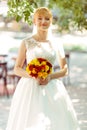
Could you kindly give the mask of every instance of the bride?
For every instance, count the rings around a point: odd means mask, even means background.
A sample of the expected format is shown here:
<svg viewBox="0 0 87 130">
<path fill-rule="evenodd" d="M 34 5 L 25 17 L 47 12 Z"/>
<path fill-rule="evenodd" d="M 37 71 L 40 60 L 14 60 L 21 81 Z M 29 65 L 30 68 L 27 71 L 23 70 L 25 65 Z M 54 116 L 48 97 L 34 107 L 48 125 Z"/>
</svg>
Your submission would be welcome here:
<svg viewBox="0 0 87 130">
<path fill-rule="evenodd" d="M 60 79 L 62 77 L 68 74 L 68 70 L 65 57 L 63 47 L 61 50 L 61 44 L 54 41 L 50 38 L 49 37 L 49 29 L 51 25 L 52 21 L 52 14 L 48 8 L 44 7 L 40 7 L 35 11 L 33 21 L 34 25 L 36 26 L 37 32 L 33 35 L 24 39 L 23 40 L 20 46 L 18 55 L 14 69 L 15 74 L 21 77 L 20 81 L 18 83 L 15 91 L 13 97 L 12 101 L 9 115 L 6 130 L 79 130 L 78 122 L 77 119 L 76 114 L 73 107 L 70 99 L 65 87 Z M 42 62 L 46 67 L 46 73 L 42 74 L 42 69 L 40 73 L 39 72 L 40 68 L 38 61 L 37 60 L 38 58 L 43 60 L 44 58 L 46 62 Z M 60 65 L 60 71 L 56 72 L 53 71 L 55 61 L 57 58 Z M 36 69 L 32 66 L 32 73 L 30 69 L 29 71 L 29 64 L 30 65 L 34 66 L 34 63 L 30 62 L 33 60 L 37 62 L 35 62 L 35 65 L 39 66 L 37 70 L 38 73 L 36 73 Z M 27 67 L 28 69 L 23 69 L 23 65 L 26 58 L 27 63 Z M 51 71 L 48 75 L 49 65 L 45 64 L 49 62 L 51 66 Z M 53 43 L 55 44 L 56 42 L 56 47 L 54 47 Z"/>
</svg>

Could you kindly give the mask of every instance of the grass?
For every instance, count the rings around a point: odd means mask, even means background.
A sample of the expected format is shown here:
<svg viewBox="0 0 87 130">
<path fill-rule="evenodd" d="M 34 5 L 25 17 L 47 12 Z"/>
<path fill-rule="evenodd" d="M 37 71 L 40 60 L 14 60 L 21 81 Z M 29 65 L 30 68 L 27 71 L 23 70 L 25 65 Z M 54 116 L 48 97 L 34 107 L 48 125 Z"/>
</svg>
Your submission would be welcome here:
<svg viewBox="0 0 87 130">
<path fill-rule="evenodd" d="M 64 45 L 65 52 L 66 51 L 73 51 L 77 52 L 75 51 L 80 52 L 87 52 L 87 46 L 79 45 L 73 45 L 67 46 L 69 45 Z"/>
<path fill-rule="evenodd" d="M 87 46 L 79 45 L 71 45 L 67 46 L 69 45 L 64 45 L 64 49 L 65 51 L 69 51 L 82 52 L 87 52 Z M 12 53 L 16 52 L 14 53 L 18 52 L 18 48 L 16 47 L 12 47 L 14 48 L 10 48 L 9 51 L 10 52 L 14 52 Z"/>
</svg>

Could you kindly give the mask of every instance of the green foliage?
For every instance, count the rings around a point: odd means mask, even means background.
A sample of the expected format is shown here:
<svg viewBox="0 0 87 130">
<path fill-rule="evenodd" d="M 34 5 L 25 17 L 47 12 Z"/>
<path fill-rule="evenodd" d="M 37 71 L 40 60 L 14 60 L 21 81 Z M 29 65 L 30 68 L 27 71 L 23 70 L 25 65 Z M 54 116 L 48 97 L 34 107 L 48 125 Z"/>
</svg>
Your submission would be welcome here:
<svg viewBox="0 0 87 130">
<path fill-rule="evenodd" d="M 14 48 L 10 48 L 9 51 L 10 52 L 12 52 L 17 53 L 18 51 L 18 47 L 12 47 Z"/>
<path fill-rule="evenodd" d="M 33 13 L 34 7 L 36 4 L 33 0 L 8 0 L 8 8 L 9 6 L 8 16 L 11 17 L 15 18 L 15 19 L 18 23 L 21 19 L 25 19 L 23 20 L 29 24 L 33 23 L 31 21 L 31 14 Z"/>
<path fill-rule="evenodd" d="M 83 28 L 87 29 L 87 19 L 86 14 L 87 16 L 87 4 L 86 0 L 50 0 L 49 4 L 48 6 L 52 8 L 53 7 L 52 5 L 56 6 L 55 7 L 55 8 L 59 8 L 60 12 L 57 14 L 58 20 L 58 24 L 60 28 L 60 30 L 69 30 L 71 25 L 72 25 L 72 28 L 76 28 L 75 27 L 79 29 L 80 30 L 84 29 Z"/>
<path fill-rule="evenodd" d="M 15 21 L 21 21 L 19 20 L 24 19 L 25 22 L 28 22 L 28 24 L 31 24 L 31 15 L 33 12 L 34 8 L 42 6 L 46 6 L 53 10 L 54 8 L 55 10 L 55 8 L 59 10 L 59 12 L 56 12 L 56 17 L 58 17 L 58 21 L 56 23 L 58 24 L 59 28 L 60 31 L 65 30 L 70 30 L 71 28 L 82 30 L 84 29 L 82 28 L 87 29 L 87 4 L 86 0 L 8 0 L 8 8 L 9 6 L 8 16 L 13 17 L 17 20 Z"/>
<path fill-rule="evenodd" d="M 76 51 L 81 52 L 87 52 L 87 46 L 80 45 L 76 45 L 74 44 L 69 46 L 65 45 L 64 46 L 64 50 L 67 51 L 75 51 L 78 52 Z"/>
</svg>

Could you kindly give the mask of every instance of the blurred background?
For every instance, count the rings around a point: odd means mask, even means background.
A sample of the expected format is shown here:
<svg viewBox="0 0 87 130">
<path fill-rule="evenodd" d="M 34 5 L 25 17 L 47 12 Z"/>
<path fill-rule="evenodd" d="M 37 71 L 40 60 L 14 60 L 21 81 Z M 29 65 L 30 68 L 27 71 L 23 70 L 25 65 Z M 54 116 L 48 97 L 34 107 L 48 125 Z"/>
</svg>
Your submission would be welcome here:
<svg viewBox="0 0 87 130">
<path fill-rule="evenodd" d="M 13 94 L 15 90 L 17 84 L 20 78 L 14 75 L 13 69 L 15 64 L 15 61 L 17 57 L 18 49 L 20 45 L 22 40 L 26 37 L 31 35 L 32 33 L 33 26 L 32 21 L 32 17 L 34 9 L 41 6 L 45 6 L 50 8 L 52 12 L 53 16 L 52 31 L 54 37 L 58 39 L 58 43 L 63 44 L 69 70 L 69 75 L 61 79 L 63 81 L 66 88 L 71 98 L 73 104 L 75 108 L 77 116 L 81 129 L 82 130 L 87 130 L 87 101 L 86 103 L 87 97 L 87 0 L 51 0 L 19 0 L 0 0 L 0 130 L 5 130 L 9 112 L 10 107 Z M 55 71 L 60 68 L 59 67 L 56 62 L 55 67 Z"/>
</svg>

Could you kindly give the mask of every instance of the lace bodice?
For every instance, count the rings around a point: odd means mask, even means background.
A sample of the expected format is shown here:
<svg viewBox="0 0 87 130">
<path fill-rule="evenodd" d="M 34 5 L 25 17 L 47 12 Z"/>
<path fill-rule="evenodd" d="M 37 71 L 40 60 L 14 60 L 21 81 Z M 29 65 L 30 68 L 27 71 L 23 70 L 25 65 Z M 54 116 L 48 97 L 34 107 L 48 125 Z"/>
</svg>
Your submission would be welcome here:
<svg viewBox="0 0 87 130">
<path fill-rule="evenodd" d="M 36 41 L 35 39 L 31 37 L 32 38 L 28 38 L 24 39 L 27 51 L 26 52 L 26 59 L 28 64 L 32 59 L 37 58 L 44 58 L 48 60 L 53 66 L 54 63 L 56 58 L 56 54 L 54 50 L 51 45 L 51 43 L 49 43 L 49 41 L 43 43 L 41 42 Z"/>
</svg>

